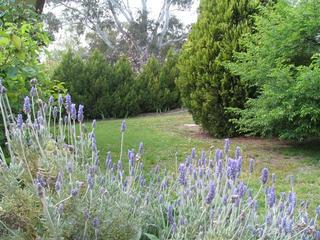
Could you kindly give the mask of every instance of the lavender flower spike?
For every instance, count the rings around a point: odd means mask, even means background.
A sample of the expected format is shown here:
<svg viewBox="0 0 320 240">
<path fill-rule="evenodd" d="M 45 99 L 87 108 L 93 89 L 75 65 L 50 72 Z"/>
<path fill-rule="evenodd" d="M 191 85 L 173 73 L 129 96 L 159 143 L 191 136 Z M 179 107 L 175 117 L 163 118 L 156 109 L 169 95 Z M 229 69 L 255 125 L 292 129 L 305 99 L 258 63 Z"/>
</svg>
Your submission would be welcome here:
<svg viewBox="0 0 320 240">
<path fill-rule="evenodd" d="M 33 86 L 30 91 L 30 95 L 31 97 L 35 97 L 37 92 L 36 89 L 37 88 Z"/>
<path fill-rule="evenodd" d="M 84 118 L 84 109 L 83 111 L 84 107 L 83 105 L 79 105 L 78 112 L 78 122 L 81 123 L 83 122 Z"/>
<path fill-rule="evenodd" d="M 171 227 L 174 223 L 173 208 L 172 204 L 171 206 L 170 204 L 167 211 L 167 219 L 170 226 L 171 224 Z"/>
<path fill-rule="evenodd" d="M 213 182 L 211 182 L 210 185 L 208 194 L 205 200 L 205 201 L 207 204 L 211 204 L 211 203 L 215 196 L 215 186 Z"/>
<path fill-rule="evenodd" d="M 58 99 L 58 103 L 59 107 L 62 107 L 63 103 L 63 98 L 61 94 L 59 94 Z"/>
<path fill-rule="evenodd" d="M 71 97 L 68 93 L 65 98 L 65 107 L 68 114 L 71 112 L 71 108 L 72 102 Z"/>
<path fill-rule="evenodd" d="M 268 180 L 269 174 L 269 170 L 267 168 L 263 168 L 262 170 L 261 179 L 262 184 L 266 184 Z"/>
<path fill-rule="evenodd" d="M 31 110 L 30 99 L 27 95 L 24 100 L 24 103 L 23 110 L 26 114 L 30 114 Z"/>
<path fill-rule="evenodd" d="M 23 121 L 23 119 L 22 114 L 18 114 L 17 117 L 17 121 L 16 119 L 17 123 L 17 127 L 18 129 L 22 129 Z"/>
<path fill-rule="evenodd" d="M 51 96 L 50 95 L 49 100 L 48 102 L 51 107 L 54 103 L 54 98 L 55 97 Z"/>
<path fill-rule="evenodd" d="M 249 172 L 252 173 L 253 173 L 253 166 L 254 168 L 253 164 L 254 166 L 254 161 L 255 160 L 251 159 L 249 161 Z"/>
<path fill-rule="evenodd" d="M 76 120 L 77 116 L 76 108 L 76 104 L 71 104 L 70 111 L 71 119 Z"/>
<path fill-rule="evenodd" d="M 229 152 L 230 144 L 230 140 L 229 139 L 225 139 L 224 150 L 226 154 Z"/>
<path fill-rule="evenodd" d="M 127 121 L 123 120 L 121 126 L 121 132 L 125 132 L 126 128 L 126 122 Z"/>
</svg>

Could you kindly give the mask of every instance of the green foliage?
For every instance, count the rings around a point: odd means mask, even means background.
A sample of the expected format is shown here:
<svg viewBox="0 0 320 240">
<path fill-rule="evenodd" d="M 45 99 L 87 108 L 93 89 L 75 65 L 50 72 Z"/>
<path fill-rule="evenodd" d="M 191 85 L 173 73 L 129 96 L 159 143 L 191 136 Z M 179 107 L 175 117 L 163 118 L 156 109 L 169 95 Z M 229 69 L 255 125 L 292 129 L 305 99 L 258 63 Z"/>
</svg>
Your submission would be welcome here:
<svg viewBox="0 0 320 240">
<path fill-rule="evenodd" d="M 241 132 L 257 135 L 277 137 L 295 140 L 301 140 L 320 136 L 319 126 L 320 122 L 320 107 L 318 93 L 320 88 L 319 67 L 319 55 L 320 45 L 319 36 L 320 18 L 319 14 L 320 2 L 316 0 L 302 1 L 294 5 L 286 1 L 280 1 L 272 7 L 263 8 L 262 15 L 256 17 L 256 30 L 255 34 L 244 36 L 243 44 L 247 51 L 236 54 L 237 63 L 229 65 L 230 69 L 236 74 L 241 76 L 242 81 L 256 87 L 260 94 L 257 99 L 250 99 L 247 103 L 247 110 L 237 110 L 241 115 L 240 121 L 234 121 L 239 124 Z"/>
<path fill-rule="evenodd" d="M 35 77 L 43 79 L 45 74 L 41 65 L 40 64 L 38 59 L 42 46 L 48 44 L 49 40 L 37 15 L 34 11 L 34 9 L 23 4 L 19 4 L 7 0 L 0 3 L 0 68 L 0 76 L 5 80 L 4 84 L 10 91 L 9 97 L 12 103 L 12 107 L 17 110 L 18 104 L 27 93 L 26 87 L 28 87 L 27 81 Z"/>
<path fill-rule="evenodd" d="M 114 117 L 121 118 L 130 115 L 136 115 L 140 113 L 160 111 L 176 108 L 180 106 L 179 97 L 179 93 L 175 84 L 175 80 L 179 73 L 176 66 L 177 56 L 171 50 L 162 65 L 156 58 L 151 58 L 138 75 L 134 73 L 131 65 L 126 58 L 121 58 L 113 64 L 107 62 L 101 53 L 95 51 L 86 59 L 69 50 L 63 57 L 59 65 L 55 70 L 51 79 L 59 80 L 65 83 L 70 92 L 73 97 L 74 102 L 88 106 L 85 113 L 87 118 L 105 118 Z"/>
<path fill-rule="evenodd" d="M 257 2 L 252 0 L 232 0 L 228 1 L 222 0 L 202 0 L 200 4 L 200 14 L 197 23 L 194 25 L 188 40 L 184 46 L 179 63 L 180 74 L 178 85 L 181 92 L 183 102 L 192 114 L 195 122 L 199 124 L 212 135 L 220 137 L 236 135 L 236 128 L 229 120 L 232 116 L 225 109 L 229 107 L 236 107 L 243 108 L 247 95 L 247 87 L 239 81 L 239 77 L 231 74 L 229 70 L 225 68 L 224 63 L 232 59 L 233 51 L 240 51 L 239 40 L 242 34 L 250 32 L 252 23 L 251 16 L 256 10 L 257 6 Z"/>
</svg>

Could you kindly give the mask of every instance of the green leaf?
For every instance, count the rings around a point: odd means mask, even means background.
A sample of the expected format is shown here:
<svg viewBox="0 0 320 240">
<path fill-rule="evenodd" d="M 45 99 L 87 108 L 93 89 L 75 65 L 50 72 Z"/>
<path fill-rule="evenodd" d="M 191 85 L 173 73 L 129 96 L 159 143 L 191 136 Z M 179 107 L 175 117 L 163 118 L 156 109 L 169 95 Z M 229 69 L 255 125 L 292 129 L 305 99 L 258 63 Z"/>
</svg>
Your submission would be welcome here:
<svg viewBox="0 0 320 240">
<path fill-rule="evenodd" d="M 156 236 L 152 234 L 144 233 L 145 237 L 146 236 L 151 240 L 159 240 L 157 236 L 156 238 Z"/>
<path fill-rule="evenodd" d="M 18 37 L 18 36 L 14 34 L 14 36 L 13 34 L 11 40 L 16 49 L 20 50 L 22 45 L 22 43 L 20 37 Z"/>
<path fill-rule="evenodd" d="M 18 68 L 14 66 L 10 67 L 9 67 L 7 71 L 7 76 L 10 78 L 15 78 L 16 77 L 18 72 Z"/>
</svg>

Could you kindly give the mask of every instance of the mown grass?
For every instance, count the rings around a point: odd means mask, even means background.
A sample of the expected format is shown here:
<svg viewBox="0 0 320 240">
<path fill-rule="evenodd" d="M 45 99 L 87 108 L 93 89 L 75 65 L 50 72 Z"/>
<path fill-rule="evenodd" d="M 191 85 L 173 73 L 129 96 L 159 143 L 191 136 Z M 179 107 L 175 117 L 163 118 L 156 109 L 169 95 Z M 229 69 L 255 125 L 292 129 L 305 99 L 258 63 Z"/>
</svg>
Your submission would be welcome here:
<svg viewBox="0 0 320 240">
<path fill-rule="evenodd" d="M 217 139 L 211 138 L 201 132 L 197 126 L 194 126 L 191 115 L 185 112 L 175 112 L 171 113 L 145 116 L 127 119 L 127 131 L 125 132 L 124 145 L 125 152 L 123 160 L 127 160 L 126 153 L 128 149 L 133 149 L 137 150 L 140 142 L 144 142 L 145 152 L 143 159 L 146 171 L 147 171 L 157 164 L 170 170 L 176 169 L 176 155 L 179 162 L 183 161 L 185 156 L 190 152 L 192 147 L 195 147 L 200 154 L 201 149 L 209 150 L 211 146 L 215 147 L 223 148 L 223 139 Z M 289 177 L 295 175 L 295 190 L 299 199 L 309 200 L 312 210 L 320 203 L 320 147 L 317 143 L 299 144 L 291 144 L 281 141 L 269 139 L 249 138 L 235 138 L 230 141 L 232 141 L 232 152 L 235 146 L 240 146 L 244 155 L 244 168 L 248 170 L 248 162 L 249 158 L 255 158 L 255 177 L 250 179 L 250 185 L 257 189 L 259 185 L 258 180 L 262 167 L 268 167 L 271 173 L 275 173 L 277 177 L 277 192 L 286 191 L 290 191 Z M 101 159 L 103 159 L 107 151 L 111 151 L 113 156 L 113 162 L 117 161 L 119 157 L 121 136 L 120 131 L 121 120 L 109 120 L 105 121 L 99 121 L 97 125 L 97 140 L 101 155 Z M 245 174 L 244 178 L 248 178 Z"/>
</svg>

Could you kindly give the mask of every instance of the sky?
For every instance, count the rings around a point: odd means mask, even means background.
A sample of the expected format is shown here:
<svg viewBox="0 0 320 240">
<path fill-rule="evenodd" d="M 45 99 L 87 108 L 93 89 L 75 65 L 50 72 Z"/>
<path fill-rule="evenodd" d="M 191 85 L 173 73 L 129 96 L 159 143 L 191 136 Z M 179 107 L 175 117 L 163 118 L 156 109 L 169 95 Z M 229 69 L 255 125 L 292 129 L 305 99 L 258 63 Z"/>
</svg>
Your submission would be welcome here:
<svg viewBox="0 0 320 240">
<path fill-rule="evenodd" d="M 180 19 L 186 24 L 194 23 L 197 19 L 197 9 L 199 4 L 199 0 L 194 0 L 194 4 L 190 10 L 182 11 L 172 8 L 172 14 L 176 15 Z M 51 51 L 55 49 L 60 49 L 64 47 L 65 43 L 71 37 L 69 32 L 65 27 L 60 30 L 60 32 L 55 35 L 55 41 L 50 44 L 48 50 Z M 153 18 L 157 18 L 163 2 L 162 0 L 148 0 L 147 5 L 148 3 L 148 9 L 150 14 Z M 52 11 L 56 16 L 62 15 L 62 11 L 60 7 L 52 8 L 46 4 L 44 12 Z M 141 0 L 129 0 L 129 3 L 134 12 L 141 7 Z M 80 41 L 82 46 L 86 46 L 85 37 L 83 36 Z"/>
</svg>

